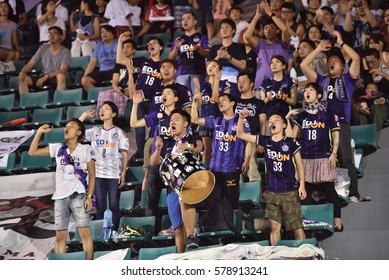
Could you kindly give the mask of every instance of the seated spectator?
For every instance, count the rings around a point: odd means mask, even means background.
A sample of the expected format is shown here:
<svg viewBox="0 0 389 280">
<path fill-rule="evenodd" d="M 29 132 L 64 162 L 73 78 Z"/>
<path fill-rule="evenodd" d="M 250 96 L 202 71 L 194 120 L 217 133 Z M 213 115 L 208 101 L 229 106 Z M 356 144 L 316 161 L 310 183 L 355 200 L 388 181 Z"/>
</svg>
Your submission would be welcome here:
<svg viewBox="0 0 389 280">
<path fill-rule="evenodd" d="M 98 84 L 100 84 L 104 81 L 111 81 L 116 60 L 117 39 L 115 39 L 116 34 L 113 26 L 107 25 L 103 25 L 101 28 L 101 42 L 98 43 L 94 51 L 90 61 L 87 67 L 81 80 L 81 84 L 86 92 L 88 92 L 89 88 L 96 86 Z M 97 68 L 95 67 L 100 66 Z"/>
<path fill-rule="evenodd" d="M 380 54 L 377 49 L 372 48 L 365 51 L 364 58 L 366 65 L 361 74 L 365 85 L 372 82 L 376 83 L 379 91 L 384 93 L 388 99 L 389 92 L 387 90 L 389 87 L 389 68 L 385 65 L 381 63 Z"/>
<path fill-rule="evenodd" d="M 60 18 L 55 15 L 57 6 L 55 1 L 53 0 L 47 0 L 42 3 L 41 10 L 41 15 L 37 16 L 37 21 L 39 28 L 39 41 L 41 44 L 49 41 L 48 35 L 48 31 L 49 27 L 53 26 L 57 26 L 61 28 L 63 31 L 63 35 L 62 39 L 63 41 L 66 37 L 66 27 L 64 21 Z"/>
<path fill-rule="evenodd" d="M 9 0 L 5 1 L 0 1 L 9 3 L 10 7 L 9 20 L 13 21 L 15 23 L 20 27 L 21 27 L 25 26 L 28 22 L 28 16 L 25 9 L 24 1 L 20 0 Z"/>
<path fill-rule="evenodd" d="M 60 3 L 56 5 L 55 14 L 56 17 L 60 19 L 64 22 L 65 26 L 68 24 L 69 12 L 67 8 L 61 4 Z M 36 6 L 36 18 L 40 17 L 45 12 L 42 12 L 42 6 L 44 2 L 41 3 Z M 57 0 L 56 2 L 58 2 Z"/>
<path fill-rule="evenodd" d="M 140 31 L 142 27 L 141 22 L 142 8 L 138 5 L 138 1 L 136 0 L 128 0 L 129 8 L 130 8 L 130 12 L 129 16 L 131 21 L 132 31 L 136 34 Z"/>
<path fill-rule="evenodd" d="M 222 20 L 228 18 L 228 15 L 233 4 L 234 4 L 234 0 L 214 0 L 213 3 L 213 9 L 214 27 L 214 31 L 217 35 L 220 29 L 220 25 Z"/>
<path fill-rule="evenodd" d="M 236 26 L 236 31 L 234 36 L 233 39 L 234 42 L 238 42 L 239 39 L 242 31 L 247 29 L 247 28 L 249 24 L 247 21 L 243 20 L 242 21 L 243 11 L 240 7 L 236 6 L 233 6 L 230 11 L 229 16 L 229 18 L 233 20 Z"/>
<path fill-rule="evenodd" d="M 387 44 L 384 37 L 380 32 L 376 32 L 371 34 L 368 46 L 368 48 L 373 48 L 378 50 L 380 54 L 380 63 L 384 65 L 389 68 L 389 58 L 388 43 Z"/>
<path fill-rule="evenodd" d="M 251 47 L 255 50 L 258 55 L 258 65 L 256 70 L 255 89 L 259 88 L 265 78 L 269 78 L 273 76 L 270 66 L 270 58 L 276 55 L 280 55 L 287 59 L 288 55 L 290 35 L 286 26 L 282 20 L 273 14 L 267 2 L 263 1 L 257 5 L 256 13 L 248 28 L 244 34 L 245 38 Z M 263 26 L 264 30 L 264 39 L 258 40 L 254 35 L 254 31 L 257 23 L 260 19 L 263 13 L 266 13 L 269 17 Z M 278 29 L 281 29 L 282 33 L 281 38 L 283 39 L 278 39 L 277 34 Z"/>
<path fill-rule="evenodd" d="M 108 19 L 104 17 L 106 9 L 107 3 L 110 1 L 106 0 L 96 0 L 95 3 L 96 4 L 94 12 L 97 16 L 100 24 L 104 24 L 108 22 L 109 21 Z"/>
<path fill-rule="evenodd" d="M 71 56 L 73 57 L 88 56 L 92 56 L 94 48 L 96 47 L 97 42 L 100 38 L 100 25 L 97 16 L 93 14 L 94 0 L 82 0 L 80 6 L 81 17 L 79 18 L 78 22 L 74 23 L 74 17 L 76 16 L 76 12 L 71 12 L 70 23 L 70 30 L 77 33 L 77 37 L 72 43 L 71 52 Z"/>
<path fill-rule="evenodd" d="M 1 60 L 0 68 L 0 72 L 15 71 L 15 67 L 13 61 L 20 59 L 20 48 L 18 40 L 18 36 L 17 25 L 12 21 L 8 19 L 10 8 L 11 6 L 6 2 L 2 2 L 0 5 L 0 32 L 1 36 L 0 45 L 0 62 Z"/>
<path fill-rule="evenodd" d="M 374 83 L 368 83 L 365 88 L 365 94 L 359 97 L 358 101 L 355 105 L 353 114 L 355 124 L 359 125 L 363 125 L 367 124 L 376 123 L 377 127 L 377 144 L 382 129 L 384 124 L 388 117 L 388 109 L 386 106 L 386 100 L 382 93 L 378 92 L 378 86 Z"/>
<path fill-rule="evenodd" d="M 62 29 L 56 26 L 49 27 L 49 44 L 44 44 L 40 46 L 38 50 L 28 63 L 23 67 L 18 77 L 19 85 L 19 94 L 29 93 L 31 87 L 37 90 L 41 90 L 45 86 L 52 86 L 58 90 L 66 90 L 66 75 L 70 62 L 70 50 L 65 47 L 61 44 L 64 35 Z M 32 77 L 28 75 L 31 70 L 38 62 L 42 62 L 43 66 L 43 70 L 39 77 Z"/>
<path fill-rule="evenodd" d="M 129 16 L 131 12 L 130 7 L 127 1 L 125 0 L 112 0 L 108 2 L 104 15 L 104 19 L 105 18 L 109 20 L 108 24 L 114 27 L 119 26 L 126 26 L 130 28 L 131 26 L 131 21 L 130 19 L 126 17 Z"/>
</svg>

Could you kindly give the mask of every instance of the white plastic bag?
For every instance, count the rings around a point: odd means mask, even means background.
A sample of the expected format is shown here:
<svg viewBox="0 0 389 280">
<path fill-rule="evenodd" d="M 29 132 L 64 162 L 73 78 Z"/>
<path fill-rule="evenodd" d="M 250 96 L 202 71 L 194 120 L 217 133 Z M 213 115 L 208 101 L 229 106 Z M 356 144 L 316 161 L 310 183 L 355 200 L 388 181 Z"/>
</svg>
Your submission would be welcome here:
<svg viewBox="0 0 389 280">
<path fill-rule="evenodd" d="M 335 189 L 340 197 L 347 198 L 348 198 L 349 194 L 350 178 L 348 174 L 348 169 L 344 168 L 339 168 L 338 166 L 337 171 L 337 177 L 335 183 Z"/>
</svg>

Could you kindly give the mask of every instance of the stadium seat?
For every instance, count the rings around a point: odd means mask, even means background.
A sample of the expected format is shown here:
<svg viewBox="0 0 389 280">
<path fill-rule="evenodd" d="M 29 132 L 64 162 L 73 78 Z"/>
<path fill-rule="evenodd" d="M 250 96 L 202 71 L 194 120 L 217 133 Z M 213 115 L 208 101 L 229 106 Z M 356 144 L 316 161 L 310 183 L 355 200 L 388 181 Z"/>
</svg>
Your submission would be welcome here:
<svg viewBox="0 0 389 280">
<path fill-rule="evenodd" d="M 69 120 L 73 118 L 79 118 L 82 114 L 83 113 L 88 110 L 91 109 L 95 110 L 96 109 L 96 105 L 87 105 L 85 106 L 69 106 L 67 109 L 66 119 L 62 120 L 60 123 L 63 125 Z M 89 118 L 88 118 L 83 122 L 86 124 L 94 124 L 97 120 Z"/>
<path fill-rule="evenodd" d="M 239 204 L 241 208 L 248 207 L 246 206 L 260 208 L 261 206 L 261 182 L 259 181 L 254 181 L 250 182 L 244 182 L 240 183 L 240 189 Z"/>
<path fill-rule="evenodd" d="M 172 235 L 158 235 L 158 234 L 152 237 L 152 239 L 154 242 L 166 244 L 173 244 L 175 238 L 174 231 Z M 161 228 L 162 230 L 166 230 L 170 228 L 171 227 L 171 223 L 169 215 L 163 215 L 161 219 Z"/>
<path fill-rule="evenodd" d="M 48 104 L 47 105 L 48 108 L 58 107 L 73 106 L 79 106 L 82 100 L 83 90 L 82 88 L 75 88 L 77 89 L 56 90 L 54 91 L 53 102 Z"/>
<path fill-rule="evenodd" d="M 244 239 L 249 240 L 260 240 L 268 237 L 270 230 L 269 224 L 268 224 L 266 219 L 265 218 L 265 210 L 263 209 L 252 209 L 249 214 L 249 216 L 245 218 L 245 228 L 242 229 L 241 234 Z"/>
<path fill-rule="evenodd" d="M 52 165 L 53 159 L 49 156 L 29 156 L 28 151 L 24 151 L 21 153 L 21 157 L 19 166 L 12 169 L 11 168 L 11 172 L 17 174 L 21 174 L 39 172 L 45 172 L 52 171 Z"/>
<path fill-rule="evenodd" d="M 20 58 L 26 60 L 30 60 L 34 55 L 37 51 L 40 45 L 38 44 L 32 44 L 30 45 L 23 45 L 21 55 L 20 53 Z"/>
<path fill-rule="evenodd" d="M 351 138 L 354 139 L 355 147 L 356 149 L 360 148 L 363 149 L 365 155 L 369 154 L 376 151 L 377 149 L 377 126 L 375 123 L 371 123 L 373 124 L 351 126 Z"/>
<path fill-rule="evenodd" d="M 8 86 L 5 88 L 0 89 L 0 95 L 3 95 L 13 93 L 18 93 L 19 91 L 19 89 L 18 76 L 10 76 L 9 79 Z"/>
<path fill-rule="evenodd" d="M 15 167 L 16 159 L 16 154 L 17 153 L 13 152 L 9 154 L 8 155 L 7 163 L 6 167 L 2 168 L 0 166 L 0 176 L 11 175 L 13 175 L 14 174 L 10 171 Z M 0 159 L 4 157 L 4 155 L 0 155 Z"/>
<path fill-rule="evenodd" d="M 61 127 L 60 123 L 62 119 L 63 115 L 63 109 L 61 108 L 54 108 L 52 109 L 34 109 L 32 116 L 32 121 L 23 124 L 23 127 L 30 129 L 34 129 L 39 127 L 44 124 L 49 124 L 54 126 L 55 127 Z"/>
<path fill-rule="evenodd" d="M 16 120 L 21 120 L 23 121 L 28 120 L 28 110 L 23 110 L 21 111 L 1 112 L 0 117 L 0 130 L 18 130 L 23 129 L 22 123 L 13 124 L 9 124 L 8 122 Z"/>
<path fill-rule="evenodd" d="M 84 251 L 79 251 L 79 252 L 61 253 L 53 253 L 48 255 L 48 260 L 87 260 L 87 253 Z"/>
<path fill-rule="evenodd" d="M 9 112 L 10 111 L 14 108 L 15 100 L 15 94 L 11 93 L 11 94 L 4 95 L 0 95 L 0 112 L 7 111 Z"/>
<path fill-rule="evenodd" d="M 177 249 L 176 246 L 168 246 L 170 247 L 151 248 L 141 248 L 139 251 L 138 260 L 154 260 L 158 258 L 158 257 L 166 254 L 177 253 Z"/>
<path fill-rule="evenodd" d="M 21 94 L 20 97 L 19 106 L 14 107 L 12 110 L 28 110 L 40 108 L 42 109 L 45 108 L 49 98 L 49 91 L 47 90 L 43 90 L 45 91 L 33 92 L 26 94 Z"/>
<path fill-rule="evenodd" d="M 333 221 L 333 217 L 334 206 L 330 202 L 326 204 L 310 205 L 301 205 L 301 209 L 303 220 L 308 219 L 312 222 L 308 223 L 304 223 L 304 230 L 310 232 L 314 234 L 318 233 L 318 234 L 322 233 L 325 235 L 331 235 L 334 231 Z"/>
<path fill-rule="evenodd" d="M 365 163 L 363 154 L 363 150 L 361 149 L 355 149 L 355 156 L 357 156 L 357 155 L 361 157 L 361 158 L 360 162 L 358 166 L 356 166 L 357 170 L 358 178 L 362 178 L 364 175 L 364 171 Z"/>
<path fill-rule="evenodd" d="M 151 241 L 152 236 L 156 235 L 155 234 L 155 224 L 156 220 L 155 216 L 137 217 L 130 217 L 122 216 L 120 220 L 119 227 L 119 231 L 122 229 L 124 225 L 131 227 L 141 227 L 146 233 L 145 235 L 141 236 L 132 235 L 130 236 L 118 237 L 118 242 L 122 243 L 125 242 L 134 242 L 139 241 L 143 242 L 147 241 Z"/>
<path fill-rule="evenodd" d="M 50 143 L 63 143 L 64 141 L 64 129 L 61 127 L 57 128 L 53 128 L 50 132 L 44 134 L 42 144 L 41 142 L 40 146 L 45 146 L 49 144 Z"/>
<path fill-rule="evenodd" d="M 166 200 L 167 196 L 167 188 L 163 188 L 162 187 L 161 192 L 159 200 L 158 209 L 163 211 L 166 210 L 167 210 L 167 204 Z"/>
<path fill-rule="evenodd" d="M 121 191 L 120 196 L 119 205 L 120 211 L 122 211 L 124 213 L 130 213 L 134 206 L 135 190 L 130 190 L 126 191 Z"/>
<path fill-rule="evenodd" d="M 149 54 L 147 50 L 136 50 L 134 57 L 144 57 L 148 58 L 149 56 Z"/>
<path fill-rule="evenodd" d="M 130 187 L 140 186 L 142 184 L 144 176 L 144 171 L 143 167 L 139 166 L 132 166 L 127 168 L 125 180 L 125 186 Z"/>
<path fill-rule="evenodd" d="M 91 87 L 88 91 L 87 98 L 86 100 L 82 100 L 81 103 L 83 105 L 97 104 L 99 93 L 106 90 L 112 89 L 112 86 L 106 86 L 104 87 Z"/>
<path fill-rule="evenodd" d="M 276 244 L 276 246 L 280 246 L 295 247 L 299 247 L 304 244 L 311 244 L 315 246 L 318 246 L 318 242 L 316 238 L 306 238 L 308 239 L 294 240 L 278 240 Z"/>
<path fill-rule="evenodd" d="M 67 88 L 75 88 L 79 87 L 79 83 L 85 71 L 90 60 L 90 56 L 82 56 L 78 57 L 72 57 L 70 63 L 69 68 L 67 72 Z"/>
<path fill-rule="evenodd" d="M 94 254 L 94 260 L 98 259 L 98 258 L 106 255 L 110 253 L 114 252 L 114 250 L 110 250 L 106 251 L 95 251 Z M 126 250 L 127 252 L 124 258 L 124 260 L 131 260 L 131 256 L 132 254 L 131 250 L 126 248 L 127 249 L 120 249 L 122 250 Z"/>
</svg>

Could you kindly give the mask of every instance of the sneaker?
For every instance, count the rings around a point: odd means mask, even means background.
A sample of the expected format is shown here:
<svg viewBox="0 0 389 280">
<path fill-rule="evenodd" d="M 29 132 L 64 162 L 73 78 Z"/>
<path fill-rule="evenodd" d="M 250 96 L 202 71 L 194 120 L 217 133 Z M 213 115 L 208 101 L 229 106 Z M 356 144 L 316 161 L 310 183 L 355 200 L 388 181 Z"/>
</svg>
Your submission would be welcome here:
<svg viewBox="0 0 389 280">
<path fill-rule="evenodd" d="M 5 62 L 3 63 L 4 67 L 4 72 L 12 72 L 16 71 L 16 68 L 13 62 L 14 61 L 8 61 L 10 62 Z"/>
<path fill-rule="evenodd" d="M 351 196 L 349 200 L 350 200 L 350 202 L 354 203 L 358 203 L 359 201 L 359 199 L 357 197 L 353 196 Z"/>
<path fill-rule="evenodd" d="M 168 236 L 175 235 L 174 229 L 172 227 L 168 227 L 170 228 L 162 230 L 158 233 L 158 236 Z"/>
<path fill-rule="evenodd" d="M 186 242 L 187 240 L 187 245 L 186 245 L 188 248 L 195 249 L 199 247 L 199 239 L 193 236 L 193 235 L 189 235 L 191 236 L 188 236 Z"/>
</svg>

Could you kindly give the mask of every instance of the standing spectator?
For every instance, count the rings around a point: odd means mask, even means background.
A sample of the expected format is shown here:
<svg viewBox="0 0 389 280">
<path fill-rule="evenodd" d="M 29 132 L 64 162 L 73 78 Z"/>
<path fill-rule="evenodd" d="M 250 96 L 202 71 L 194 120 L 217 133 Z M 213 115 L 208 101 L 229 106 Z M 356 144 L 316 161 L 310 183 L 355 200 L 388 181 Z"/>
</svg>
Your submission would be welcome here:
<svg viewBox="0 0 389 280">
<path fill-rule="evenodd" d="M 343 42 L 342 37 L 339 32 L 333 31 L 332 35 L 336 36 L 337 43 L 351 58 L 352 62 L 347 72 L 343 73 L 345 66 L 345 61 L 340 49 L 336 48 L 331 49 L 331 45 L 329 41 L 322 41 L 313 52 L 306 57 L 301 64 L 301 68 L 308 80 L 308 81 L 317 83 L 322 87 L 325 93 L 323 100 L 327 101 L 329 114 L 335 114 L 339 117 L 340 127 L 340 141 L 338 153 L 338 157 L 340 166 L 348 169 L 348 173 L 350 177 L 350 202 L 358 202 L 360 197 L 358 189 L 358 179 L 355 167 L 353 161 L 353 155 L 350 144 L 351 140 L 350 121 L 350 117 L 352 104 L 352 97 L 356 82 L 360 72 L 360 56 L 349 46 Z M 327 62 L 328 76 L 322 76 L 312 69 L 309 66 L 317 55 L 322 51 L 331 50 L 327 55 Z"/>
<path fill-rule="evenodd" d="M 258 65 L 256 71 L 256 76 L 254 88 L 258 89 L 261 85 L 264 79 L 272 77 L 272 73 L 270 67 L 270 58 L 276 55 L 280 55 L 287 59 L 289 47 L 289 40 L 290 36 L 288 30 L 283 21 L 272 13 L 270 8 L 266 1 L 262 1 L 257 7 L 255 15 L 244 35 L 244 37 L 252 48 L 254 49 L 258 55 Z M 259 40 L 253 35 L 255 27 L 263 12 L 265 12 L 270 18 L 263 26 L 265 39 L 261 39 Z M 282 39 L 278 39 L 277 34 L 278 27 L 282 32 Z"/>
<path fill-rule="evenodd" d="M 378 27 L 379 23 L 369 9 L 368 5 L 366 0 L 359 2 L 362 4 L 355 7 L 356 11 L 355 17 L 352 16 L 351 12 L 356 2 L 354 1 L 350 1 L 347 8 L 346 18 L 344 24 L 344 32 L 352 32 L 352 41 L 353 43 L 352 47 L 361 55 L 367 44 L 367 40 L 370 36 L 374 29 Z"/>
<path fill-rule="evenodd" d="M 309 0 L 307 1 L 308 7 L 303 9 L 300 13 L 299 18 L 298 16 L 297 22 L 301 22 L 304 26 L 306 31 L 311 25 L 316 25 L 317 23 L 315 18 L 316 14 L 319 9 L 321 5 L 321 0 Z"/>
<path fill-rule="evenodd" d="M 251 133 L 251 134 L 258 135 L 256 134 L 264 135 L 266 132 L 266 118 L 265 105 L 263 101 L 256 98 L 253 90 L 254 84 L 254 79 L 248 74 L 241 71 L 238 75 L 238 89 L 240 93 L 240 97 L 237 101 L 237 105 L 236 107 L 235 114 L 239 115 L 240 111 L 245 109 L 248 110 L 249 114 L 246 119 L 248 121 Z M 259 147 L 253 143 L 249 143 L 251 146 L 251 150 L 249 167 L 248 174 L 249 181 L 260 181 L 261 177 L 258 170 L 257 161 L 257 152 L 263 153 L 263 147 Z"/>
<path fill-rule="evenodd" d="M 210 165 L 210 170 L 215 174 L 215 186 L 210 196 L 207 198 L 205 203 L 209 206 L 213 199 L 224 199 L 228 201 L 234 210 L 239 209 L 239 190 L 240 174 L 248 171 L 250 158 L 250 146 L 240 139 L 236 137 L 236 128 L 239 117 L 235 114 L 236 104 L 235 98 L 230 94 L 219 94 L 218 107 L 223 116 L 199 118 L 198 111 L 201 100 L 201 93 L 197 92 L 194 97 L 191 114 L 192 122 L 213 131 L 212 155 Z M 246 124 L 245 131 L 250 132 L 248 124 Z"/>
<path fill-rule="evenodd" d="M 260 96 L 266 105 L 266 113 L 268 117 L 273 112 L 278 112 L 285 115 L 289 112 L 291 106 L 295 106 L 297 99 L 297 88 L 295 83 L 286 72 L 286 61 L 283 56 L 276 55 L 271 58 L 270 65 L 273 77 L 265 79 L 262 84 L 260 88 Z"/>
<path fill-rule="evenodd" d="M 249 24 L 247 21 L 243 20 L 242 21 L 243 11 L 240 7 L 236 6 L 234 6 L 230 9 L 229 18 L 233 20 L 236 26 L 236 31 L 232 41 L 238 43 L 239 37 L 240 39 L 241 33 L 242 31 L 246 30 L 249 25 Z"/>
<path fill-rule="evenodd" d="M 70 51 L 61 44 L 64 35 L 62 29 L 56 26 L 49 27 L 49 44 L 44 44 L 40 46 L 38 50 L 28 63 L 22 68 L 18 77 L 19 85 L 19 94 L 29 93 L 29 87 L 33 87 L 35 89 L 40 90 L 45 86 L 51 85 L 58 90 L 66 90 L 66 75 L 70 62 Z M 31 77 L 27 75 L 36 64 L 41 61 L 43 65 L 43 70 L 39 77 Z"/>
<path fill-rule="evenodd" d="M 343 231 L 343 226 L 341 218 L 341 201 L 335 189 L 334 183 L 337 175 L 336 169 L 337 153 L 339 145 L 339 132 L 340 128 L 337 115 L 327 114 L 326 102 L 320 102 L 323 95 L 323 89 L 318 85 L 314 83 L 310 83 L 305 87 L 304 98 L 304 110 L 300 113 L 296 110 L 290 111 L 289 116 L 297 114 L 293 128 L 293 137 L 298 139 L 301 143 L 301 154 L 304 171 L 305 186 L 307 191 L 307 198 L 302 202 L 306 204 L 312 204 L 311 200 L 313 191 L 319 191 L 325 194 L 328 202 L 334 204 L 334 225 L 335 231 Z"/>
<path fill-rule="evenodd" d="M 96 188 L 95 188 L 97 208 L 96 219 L 103 219 L 105 210 L 107 209 L 107 198 L 108 196 L 109 208 L 112 212 L 112 221 L 113 225 L 112 229 L 117 232 L 121 215 L 119 205 L 120 195 L 121 189 L 124 185 L 128 159 L 129 142 L 125 132 L 114 124 L 118 114 L 118 108 L 114 102 L 106 101 L 99 110 L 99 115 L 102 122 L 103 120 L 103 126 L 97 126 L 86 130 L 85 135 L 85 139 L 90 142 L 96 156 L 96 174 Z M 79 118 L 82 122 L 89 117 L 94 118 L 96 110 L 88 110 L 82 114 Z"/>
<path fill-rule="evenodd" d="M 80 13 L 82 13 L 80 19 L 75 24 L 74 19 L 76 12 L 72 12 L 70 18 L 70 30 L 77 33 L 77 37 L 72 43 L 71 52 L 71 56 L 74 57 L 86 56 L 92 56 L 95 47 L 97 42 L 100 38 L 100 24 L 97 16 L 93 14 L 94 6 L 94 0 L 82 0 L 80 6 Z"/>
<path fill-rule="evenodd" d="M 82 78 L 81 79 L 81 84 L 86 92 L 88 92 L 89 88 L 94 87 L 104 81 L 108 81 L 112 79 L 113 72 L 116 61 L 117 39 L 115 39 L 116 34 L 113 26 L 107 25 L 103 25 L 101 28 L 101 42 L 98 43 L 95 49 Z"/>
<path fill-rule="evenodd" d="M 272 136 L 258 135 L 253 135 L 244 131 L 244 123 L 245 119 L 248 115 L 248 110 L 242 110 L 239 115 L 239 119 L 237 129 L 237 134 L 239 138 L 248 142 L 263 146 L 265 150 L 264 154 L 265 158 L 266 172 L 266 188 L 263 194 L 263 201 L 266 205 L 265 212 L 265 216 L 270 220 L 270 242 L 272 246 L 276 245 L 277 241 L 281 239 L 281 228 L 283 224 L 287 231 L 293 230 L 295 240 L 305 239 L 305 235 L 302 222 L 300 200 L 306 199 L 306 193 L 304 179 L 304 171 L 300 152 L 301 146 L 296 140 L 290 137 L 286 137 L 284 132 L 288 125 L 284 116 L 276 112 L 272 113 L 269 118 L 269 128 Z M 297 189 L 296 174 L 296 166 L 299 182 L 299 186 Z"/>
<path fill-rule="evenodd" d="M 196 26 L 197 22 L 195 14 L 192 12 L 187 12 L 182 15 L 182 26 L 185 32 L 183 35 L 175 39 L 168 57 L 173 60 L 178 57 L 178 61 L 177 82 L 188 87 L 193 94 L 195 91 L 195 87 L 193 82 L 195 77 L 200 81 L 204 81 L 205 71 L 205 60 L 209 54 L 208 40 L 206 36 L 200 33 L 196 32 Z"/>
<path fill-rule="evenodd" d="M 52 197 L 54 201 L 55 223 L 56 236 L 55 241 L 55 253 L 66 253 L 66 240 L 68 236 L 69 220 L 71 212 L 77 228 L 81 237 L 83 250 L 87 252 L 87 259 L 93 260 L 93 242 L 89 227 L 89 213 L 92 209 L 92 204 L 93 194 L 95 187 L 95 158 L 93 150 L 91 146 L 78 143 L 78 140 L 82 138 L 85 132 L 85 128 L 82 122 L 77 119 L 71 119 L 66 124 L 64 130 L 64 135 L 65 143 L 57 143 L 41 148 L 37 147 L 43 134 L 51 131 L 53 127 L 47 124 L 42 125 L 38 130 L 30 146 L 29 153 L 32 156 L 49 156 L 56 159 L 56 176 L 55 191 Z"/>
<path fill-rule="evenodd" d="M 62 40 L 65 40 L 66 36 L 66 27 L 64 21 L 60 18 L 56 16 L 56 10 L 57 6 L 55 1 L 53 0 L 47 0 L 42 3 L 41 9 L 41 15 L 37 16 L 37 21 L 39 28 L 39 41 L 41 44 L 49 41 L 48 35 L 48 31 L 49 27 L 53 26 L 57 26 L 61 28 L 62 30 L 63 36 Z"/>
<path fill-rule="evenodd" d="M 222 66 L 222 80 L 228 80 L 231 86 L 230 93 L 236 96 L 240 96 L 237 87 L 237 74 L 242 70 L 246 69 L 246 54 L 245 50 L 244 45 L 236 43 L 232 41 L 233 36 L 236 30 L 236 27 L 234 21 L 230 19 L 225 19 L 221 21 L 220 35 L 222 39 L 222 43 L 218 45 L 213 46 L 210 51 L 209 58 L 214 60 L 219 61 Z"/>
<path fill-rule="evenodd" d="M 300 39 L 302 39 L 304 34 L 304 25 L 300 23 L 297 23 L 296 20 L 295 13 L 296 9 L 293 3 L 287 2 L 286 2 L 282 4 L 281 11 L 281 18 L 285 24 L 288 29 L 288 32 L 290 36 L 296 36 Z"/>
<path fill-rule="evenodd" d="M 198 23 L 197 21 L 198 26 L 202 28 L 202 33 L 207 34 L 208 40 L 212 39 L 215 33 L 214 25 L 213 12 L 212 14 L 213 4 L 213 0 L 188 0 L 188 3 L 193 6 L 193 10 L 196 16 Z M 203 30 L 205 26 L 206 30 Z"/>
<path fill-rule="evenodd" d="M 10 9 L 10 5 L 6 2 L 2 2 L 0 5 L 0 32 L 1 36 L 0 45 L 0 72 L 4 72 L 15 71 L 15 66 L 13 62 L 20 59 L 20 51 L 21 49 L 19 45 L 17 26 L 14 22 L 8 19 Z"/>
<path fill-rule="evenodd" d="M 202 98 L 201 103 L 201 107 L 199 111 L 199 116 L 204 118 L 207 117 L 221 116 L 218 106 L 217 101 L 220 93 L 229 94 L 230 92 L 230 83 L 226 80 L 221 80 L 222 67 L 218 61 L 214 60 L 209 60 L 206 67 L 207 75 L 207 79 L 202 85 L 197 79 L 195 82 L 196 89 L 194 93 L 201 92 Z M 212 148 L 212 137 L 213 131 L 209 129 L 205 129 L 204 127 L 199 127 L 199 134 L 202 138 L 204 148 L 202 158 L 203 164 L 207 167 L 209 167 L 211 158 Z"/>
</svg>

